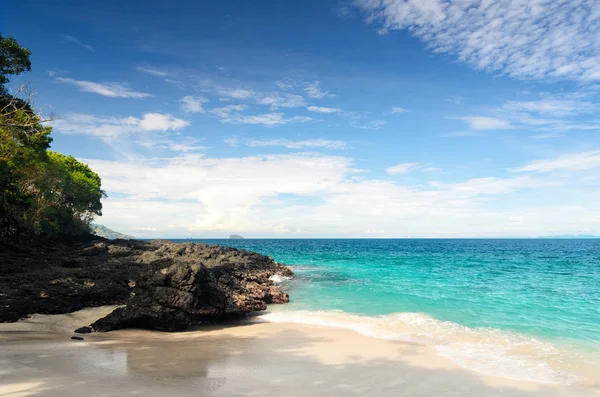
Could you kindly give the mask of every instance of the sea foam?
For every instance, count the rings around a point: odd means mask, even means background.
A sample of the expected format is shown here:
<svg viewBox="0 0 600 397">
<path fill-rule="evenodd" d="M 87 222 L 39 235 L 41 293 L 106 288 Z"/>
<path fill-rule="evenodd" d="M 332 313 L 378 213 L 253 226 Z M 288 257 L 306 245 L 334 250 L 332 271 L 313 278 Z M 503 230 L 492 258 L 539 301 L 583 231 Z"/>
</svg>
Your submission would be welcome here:
<svg viewBox="0 0 600 397">
<path fill-rule="evenodd" d="M 486 328 L 471 328 L 452 322 L 442 321 L 421 313 L 397 313 L 372 317 L 350 314 L 340 311 L 291 311 L 282 310 L 268 312 L 256 317 L 252 321 L 267 322 L 294 323 L 349 329 L 369 337 L 418 343 L 433 347 L 442 356 L 450 359 L 462 367 L 488 375 L 520 380 L 568 385 L 585 381 L 586 377 L 576 371 L 578 366 L 585 370 L 588 360 L 593 372 L 593 364 L 598 357 L 582 361 L 582 357 L 575 353 L 558 347 L 555 344 L 518 333 Z"/>
</svg>

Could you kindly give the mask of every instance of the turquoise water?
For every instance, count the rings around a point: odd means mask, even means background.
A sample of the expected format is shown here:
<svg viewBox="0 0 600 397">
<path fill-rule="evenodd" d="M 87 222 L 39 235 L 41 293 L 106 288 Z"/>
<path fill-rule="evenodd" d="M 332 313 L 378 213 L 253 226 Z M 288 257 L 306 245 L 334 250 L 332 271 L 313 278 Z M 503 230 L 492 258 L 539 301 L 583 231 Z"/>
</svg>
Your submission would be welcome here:
<svg viewBox="0 0 600 397">
<path fill-rule="evenodd" d="M 544 239 L 486 240 L 395 239 L 283 240 L 262 240 L 196 240 L 255 251 L 272 257 L 279 262 L 290 265 L 297 275 L 284 283 L 291 296 L 291 303 L 275 309 L 283 319 L 316 323 L 333 322 L 369 333 L 390 336 L 393 328 L 397 339 L 413 339 L 422 334 L 439 345 L 469 341 L 470 347 L 489 348 L 490 332 L 504 331 L 502 346 L 518 344 L 523 351 L 524 341 L 534 341 L 531 350 L 555 349 L 544 360 L 566 360 L 549 342 L 564 346 L 584 346 L 583 350 L 600 349 L 600 240 L 548 240 Z M 511 345 L 509 353 L 516 349 Z"/>
</svg>

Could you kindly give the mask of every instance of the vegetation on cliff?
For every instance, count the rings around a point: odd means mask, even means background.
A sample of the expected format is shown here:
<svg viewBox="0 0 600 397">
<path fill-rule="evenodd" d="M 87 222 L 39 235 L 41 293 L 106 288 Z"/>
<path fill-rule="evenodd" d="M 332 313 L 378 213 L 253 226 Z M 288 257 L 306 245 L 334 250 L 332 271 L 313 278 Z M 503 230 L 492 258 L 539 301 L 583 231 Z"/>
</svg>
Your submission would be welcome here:
<svg viewBox="0 0 600 397">
<path fill-rule="evenodd" d="M 91 224 L 90 229 L 91 233 L 97 236 L 105 238 L 110 240 L 119 239 L 135 239 L 135 237 L 133 236 L 114 231 L 102 225 L 95 224 Z"/>
<path fill-rule="evenodd" d="M 34 93 L 26 83 L 10 90 L 7 86 L 12 76 L 31 70 L 30 51 L 20 46 L 14 38 L 0 36 L 0 236 L 17 235 L 40 235 L 49 236 L 69 234 L 81 234 L 89 232 L 89 224 L 94 217 L 101 215 L 103 193 L 100 177 L 87 166 L 73 157 L 48 150 L 52 141 L 50 127 L 44 125 L 46 119 L 31 106 L 31 100 Z"/>
</svg>

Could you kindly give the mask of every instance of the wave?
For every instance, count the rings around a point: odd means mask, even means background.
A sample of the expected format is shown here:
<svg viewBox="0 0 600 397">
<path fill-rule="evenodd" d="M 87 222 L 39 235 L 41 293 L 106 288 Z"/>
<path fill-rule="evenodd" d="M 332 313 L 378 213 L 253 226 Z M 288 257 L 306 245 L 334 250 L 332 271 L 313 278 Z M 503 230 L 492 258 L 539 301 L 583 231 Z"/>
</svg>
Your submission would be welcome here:
<svg viewBox="0 0 600 397">
<path fill-rule="evenodd" d="M 291 279 L 291 277 L 287 276 L 282 276 L 278 274 L 276 274 L 268 278 L 275 284 L 280 284 Z"/>
<path fill-rule="evenodd" d="M 289 311 L 285 310 L 272 311 L 256 316 L 253 321 L 266 322 L 295 323 L 349 329 L 369 337 L 419 343 L 433 347 L 440 355 L 450 359 L 462 367 L 488 375 L 520 380 L 568 385 L 575 383 L 589 383 L 588 375 L 596 373 L 594 369 L 600 362 L 600 355 L 586 355 L 580 352 L 526 335 L 494 329 L 482 328 L 471 328 L 452 322 L 442 321 L 421 313 L 397 313 L 373 317 L 356 315 L 338 311 Z"/>
</svg>

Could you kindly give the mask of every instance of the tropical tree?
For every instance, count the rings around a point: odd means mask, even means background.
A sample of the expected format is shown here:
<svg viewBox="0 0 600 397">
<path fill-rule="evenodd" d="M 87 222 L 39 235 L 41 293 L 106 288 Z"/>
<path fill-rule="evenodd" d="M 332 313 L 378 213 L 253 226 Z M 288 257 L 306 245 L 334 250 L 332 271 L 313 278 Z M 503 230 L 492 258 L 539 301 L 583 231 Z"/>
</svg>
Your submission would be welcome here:
<svg viewBox="0 0 600 397">
<path fill-rule="evenodd" d="M 35 112 L 31 104 L 32 92 L 26 84 L 19 87 L 11 94 L 6 86 L 10 81 L 10 77 L 30 70 L 30 51 L 20 46 L 14 38 L 0 36 L 0 236 L 14 234 L 38 234 L 49 235 L 83 233 L 88 231 L 88 226 L 94 216 L 101 215 L 103 193 L 100 177 L 87 166 L 72 157 L 49 151 L 52 140 L 50 127 L 44 125 L 45 119 Z"/>
</svg>

